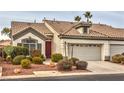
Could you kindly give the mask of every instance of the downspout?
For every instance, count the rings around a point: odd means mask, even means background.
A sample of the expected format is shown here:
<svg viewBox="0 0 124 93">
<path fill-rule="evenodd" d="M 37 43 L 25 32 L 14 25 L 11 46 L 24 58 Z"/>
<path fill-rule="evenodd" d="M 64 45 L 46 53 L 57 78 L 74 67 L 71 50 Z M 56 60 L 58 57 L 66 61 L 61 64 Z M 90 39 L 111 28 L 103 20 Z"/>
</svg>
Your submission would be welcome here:
<svg viewBox="0 0 124 93">
<path fill-rule="evenodd" d="M 64 42 L 65 52 L 65 58 L 66 56 L 66 42 Z"/>
<path fill-rule="evenodd" d="M 72 44 L 71 56 L 72 59 L 73 56 L 73 46 Z"/>
</svg>

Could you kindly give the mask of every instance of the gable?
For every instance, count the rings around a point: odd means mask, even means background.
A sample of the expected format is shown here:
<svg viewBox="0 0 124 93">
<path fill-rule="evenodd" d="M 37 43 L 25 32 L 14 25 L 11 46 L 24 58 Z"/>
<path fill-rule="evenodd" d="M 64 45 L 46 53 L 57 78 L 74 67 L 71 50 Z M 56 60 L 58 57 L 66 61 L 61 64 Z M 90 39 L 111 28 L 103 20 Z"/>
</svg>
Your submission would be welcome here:
<svg viewBox="0 0 124 93">
<path fill-rule="evenodd" d="M 42 40 L 46 40 L 48 38 L 34 29 L 30 27 L 25 29 L 24 30 L 17 33 L 18 34 L 13 35 L 13 40 L 19 39 L 19 38 L 24 36 L 26 34 L 31 33 L 36 36 L 42 39 Z"/>
<path fill-rule="evenodd" d="M 30 27 L 34 29 L 40 33 L 44 35 L 47 34 L 52 34 L 52 32 L 46 27 L 44 23 L 36 23 L 22 22 L 12 21 L 11 23 L 12 35 L 14 35 L 26 29 L 30 28 Z"/>
</svg>

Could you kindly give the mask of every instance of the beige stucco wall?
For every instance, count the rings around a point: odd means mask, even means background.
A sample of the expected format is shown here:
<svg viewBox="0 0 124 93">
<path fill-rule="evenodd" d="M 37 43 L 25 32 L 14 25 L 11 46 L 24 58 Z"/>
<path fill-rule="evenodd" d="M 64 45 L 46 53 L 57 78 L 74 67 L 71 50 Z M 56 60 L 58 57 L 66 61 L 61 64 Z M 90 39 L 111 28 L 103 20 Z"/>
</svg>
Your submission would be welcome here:
<svg viewBox="0 0 124 93">
<path fill-rule="evenodd" d="M 45 54 L 45 41 L 31 33 L 28 33 L 23 36 L 15 40 L 13 40 L 12 44 L 15 46 L 17 46 L 17 43 L 21 43 L 21 40 L 29 37 L 33 38 L 39 41 L 37 42 L 42 44 L 42 54 L 46 55 Z"/>
</svg>

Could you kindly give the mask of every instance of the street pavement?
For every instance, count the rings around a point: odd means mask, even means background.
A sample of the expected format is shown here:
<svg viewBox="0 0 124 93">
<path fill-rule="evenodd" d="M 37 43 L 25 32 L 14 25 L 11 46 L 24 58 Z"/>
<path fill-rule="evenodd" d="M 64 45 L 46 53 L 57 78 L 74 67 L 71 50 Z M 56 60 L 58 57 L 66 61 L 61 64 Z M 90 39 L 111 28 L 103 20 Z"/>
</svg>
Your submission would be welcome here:
<svg viewBox="0 0 124 93">
<path fill-rule="evenodd" d="M 64 76 L 50 77 L 31 77 L 27 78 L 15 79 L 7 79 L 3 80 L 5 79 L 1 80 L 2 81 L 124 81 L 124 74 L 103 74 L 101 75 L 85 75 L 71 76 Z"/>
</svg>

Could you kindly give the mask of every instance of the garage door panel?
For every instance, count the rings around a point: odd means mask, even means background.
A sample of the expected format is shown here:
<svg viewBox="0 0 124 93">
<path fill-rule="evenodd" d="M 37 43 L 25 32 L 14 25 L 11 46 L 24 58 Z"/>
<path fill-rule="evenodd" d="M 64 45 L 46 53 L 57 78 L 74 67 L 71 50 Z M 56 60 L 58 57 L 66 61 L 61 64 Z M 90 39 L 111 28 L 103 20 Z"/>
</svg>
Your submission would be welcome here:
<svg viewBox="0 0 124 93">
<path fill-rule="evenodd" d="M 90 46 L 86 47 L 88 46 L 74 46 L 73 49 L 73 56 L 79 58 L 80 60 L 93 61 L 100 61 L 101 59 L 101 49 L 99 45 L 99 47 L 97 46 L 88 47 Z"/>
<path fill-rule="evenodd" d="M 122 54 L 124 51 L 124 45 L 111 45 L 110 48 L 110 53 L 111 57 L 114 55 L 118 54 Z"/>
</svg>

